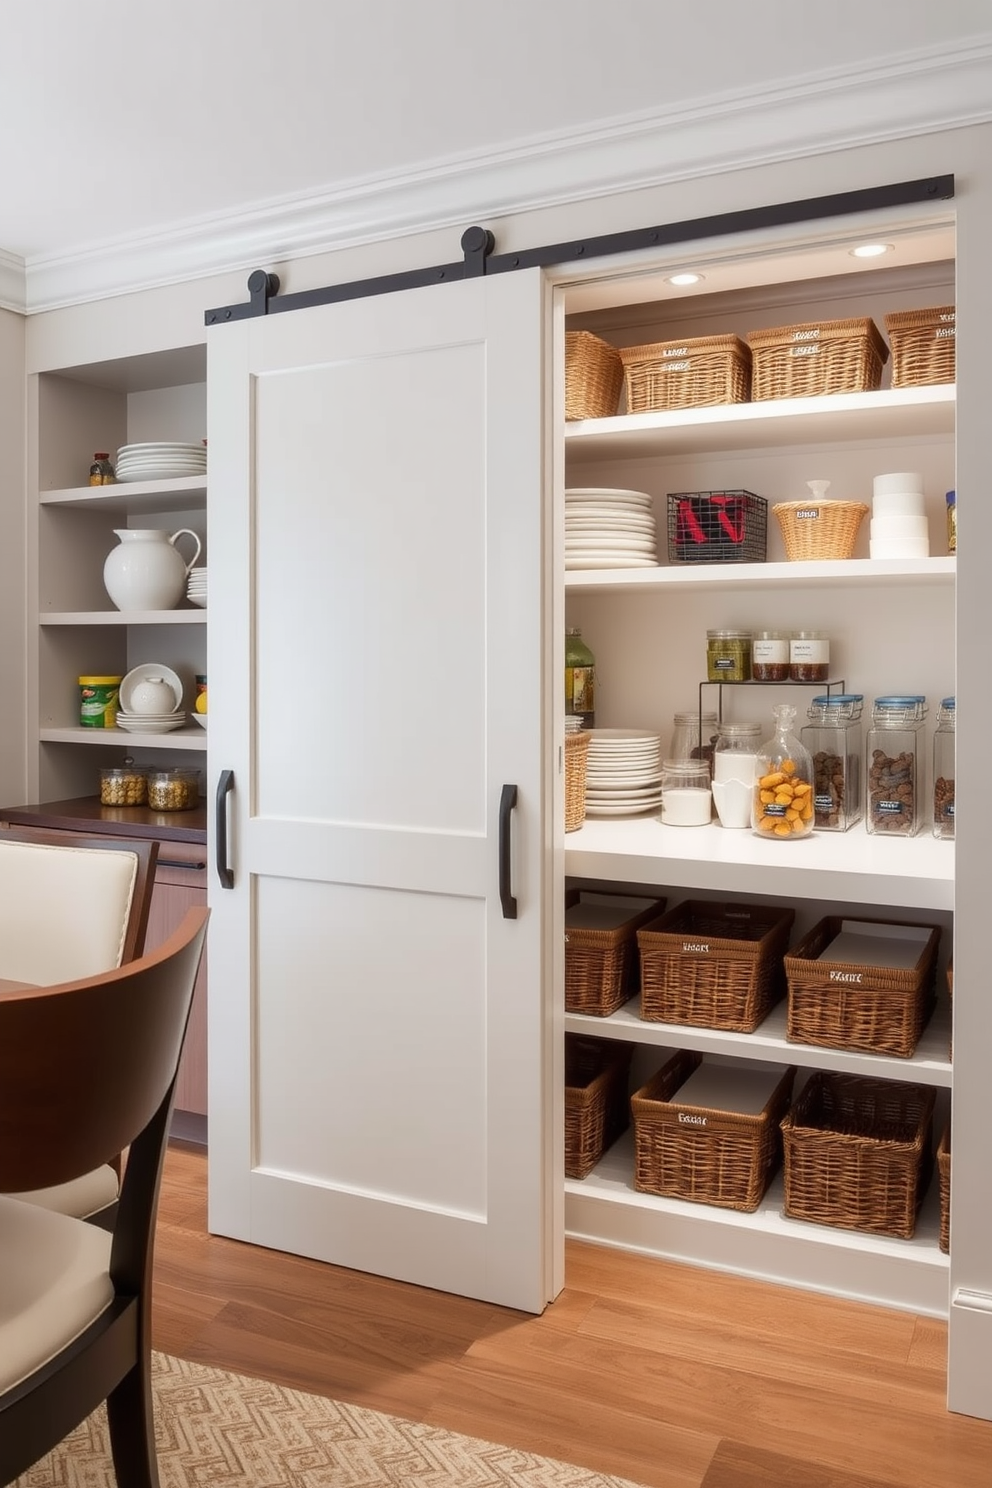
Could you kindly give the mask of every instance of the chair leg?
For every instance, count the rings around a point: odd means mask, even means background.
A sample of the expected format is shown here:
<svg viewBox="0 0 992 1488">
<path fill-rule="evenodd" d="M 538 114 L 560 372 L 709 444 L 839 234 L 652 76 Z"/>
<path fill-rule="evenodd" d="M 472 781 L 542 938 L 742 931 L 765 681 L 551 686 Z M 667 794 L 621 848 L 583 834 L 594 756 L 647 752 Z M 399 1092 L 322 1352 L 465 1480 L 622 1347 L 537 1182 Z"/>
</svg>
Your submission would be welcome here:
<svg viewBox="0 0 992 1488">
<path fill-rule="evenodd" d="M 151 1361 L 147 1352 L 124 1377 L 107 1398 L 107 1412 L 112 1454 L 118 1488 L 159 1488 L 158 1464 L 155 1444 L 154 1421 L 151 1385 Z"/>
</svg>

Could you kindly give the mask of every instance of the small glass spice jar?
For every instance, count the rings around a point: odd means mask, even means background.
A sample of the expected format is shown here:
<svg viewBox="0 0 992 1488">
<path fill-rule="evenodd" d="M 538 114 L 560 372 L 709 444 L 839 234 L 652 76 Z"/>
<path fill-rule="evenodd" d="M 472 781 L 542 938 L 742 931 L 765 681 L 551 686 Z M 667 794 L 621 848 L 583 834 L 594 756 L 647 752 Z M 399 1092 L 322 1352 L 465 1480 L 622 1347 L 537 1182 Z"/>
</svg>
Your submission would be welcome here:
<svg viewBox="0 0 992 1488">
<path fill-rule="evenodd" d="M 938 709 L 933 744 L 933 779 L 934 783 L 933 834 L 938 839 L 953 840 L 955 835 L 955 747 L 956 701 L 953 696 L 942 700 Z"/>
<path fill-rule="evenodd" d="M 89 468 L 89 486 L 102 485 L 115 483 L 116 479 L 114 467 L 109 458 L 109 452 L 96 452 Z"/>
<path fill-rule="evenodd" d="M 820 830 L 845 831 L 861 819 L 863 812 L 861 784 L 863 742 L 861 721 L 863 694 L 833 694 L 813 698 L 807 710 L 808 724 L 801 729 L 801 741 L 812 756 L 814 784 L 814 826 Z"/>
<path fill-rule="evenodd" d="M 922 766 L 919 754 L 920 735 L 927 712 L 926 698 L 921 695 L 892 695 L 875 698 L 866 746 L 867 773 L 866 829 L 869 833 L 911 837 L 917 834 L 921 823 Z"/>
<path fill-rule="evenodd" d="M 761 630 L 754 633 L 752 648 L 752 677 L 754 681 L 769 682 L 784 682 L 790 679 L 790 638 L 787 632 L 773 630 Z"/>
<path fill-rule="evenodd" d="M 750 681 L 752 677 L 752 632 L 735 629 L 713 629 L 707 631 L 707 679 L 711 682 L 739 682 Z"/>
<path fill-rule="evenodd" d="M 685 826 L 709 825 L 712 815 L 712 801 L 709 766 L 705 760 L 676 760 L 666 759 L 662 765 L 661 794 L 661 822 L 666 825 Z"/>
<path fill-rule="evenodd" d="M 790 639 L 789 662 L 789 676 L 792 681 L 806 683 L 819 683 L 829 681 L 829 661 L 830 645 L 829 638 L 820 631 L 810 630 L 800 630 L 793 633 Z"/>
</svg>

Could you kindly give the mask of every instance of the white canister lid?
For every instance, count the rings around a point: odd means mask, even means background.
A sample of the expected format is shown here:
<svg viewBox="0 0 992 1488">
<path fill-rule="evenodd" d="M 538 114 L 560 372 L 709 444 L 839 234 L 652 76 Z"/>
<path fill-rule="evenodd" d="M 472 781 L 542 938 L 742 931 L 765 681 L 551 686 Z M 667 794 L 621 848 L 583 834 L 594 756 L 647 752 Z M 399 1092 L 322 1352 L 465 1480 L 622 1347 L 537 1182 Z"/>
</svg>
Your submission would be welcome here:
<svg viewBox="0 0 992 1488">
<path fill-rule="evenodd" d="M 904 492 L 875 493 L 872 503 L 872 511 L 875 516 L 898 515 L 902 516 L 925 515 L 925 499 L 922 492 L 906 491 Z"/>
<path fill-rule="evenodd" d="M 897 472 L 876 475 L 873 480 L 873 489 L 875 495 L 910 491 L 923 493 L 923 478 L 920 472 Z"/>
</svg>

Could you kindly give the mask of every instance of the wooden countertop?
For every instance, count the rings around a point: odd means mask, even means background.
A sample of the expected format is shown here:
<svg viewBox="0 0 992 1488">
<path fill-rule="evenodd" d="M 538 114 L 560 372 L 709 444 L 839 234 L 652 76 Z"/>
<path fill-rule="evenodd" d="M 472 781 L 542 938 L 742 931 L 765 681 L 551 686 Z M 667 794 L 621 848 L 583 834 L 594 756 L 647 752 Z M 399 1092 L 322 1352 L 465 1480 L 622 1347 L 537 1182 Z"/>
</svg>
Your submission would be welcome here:
<svg viewBox="0 0 992 1488">
<path fill-rule="evenodd" d="M 190 809 L 172 812 L 158 812 L 145 807 L 115 807 L 102 805 L 98 795 L 67 800 L 0 808 L 0 820 L 18 826 L 30 826 L 53 830 L 100 832 L 123 837 L 153 838 L 157 840 L 206 844 L 207 836 L 206 804 L 202 801 Z"/>
</svg>

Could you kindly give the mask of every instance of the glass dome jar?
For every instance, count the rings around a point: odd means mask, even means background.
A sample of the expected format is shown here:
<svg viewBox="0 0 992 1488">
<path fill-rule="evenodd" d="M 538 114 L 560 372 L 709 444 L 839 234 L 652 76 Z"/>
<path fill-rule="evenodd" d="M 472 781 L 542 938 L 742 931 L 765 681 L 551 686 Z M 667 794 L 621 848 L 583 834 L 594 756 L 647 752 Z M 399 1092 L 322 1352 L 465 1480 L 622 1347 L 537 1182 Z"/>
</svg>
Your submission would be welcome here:
<svg viewBox="0 0 992 1488">
<path fill-rule="evenodd" d="M 866 829 L 871 834 L 915 836 L 921 824 L 921 802 L 922 770 L 919 755 L 919 736 L 927 714 L 927 699 L 921 695 L 891 695 L 875 698 L 867 741 L 867 776 Z"/>
<path fill-rule="evenodd" d="M 807 709 L 808 724 L 802 728 L 800 738 L 812 756 L 814 788 L 814 823 L 817 828 L 832 831 L 846 831 L 863 817 L 861 781 L 863 744 L 861 718 L 864 700 L 861 694 L 838 694 L 814 697 Z"/>
<path fill-rule="evenodd" d="M 955 835 L 955 751 L 956 701 L 953 696 L 942 700 L 937 713 L 937 720 L 933 743 L 933 836 L 943 840 L 953 840 Z"/>
<path fill-rule="evenodd" d="M 783 840 L 794 840 L 808 836 L 813 831 L 814 819 L 812 760 L 807 750 L 792 731 L 797 709 L 789 704 L 778 704 L 771 710 L 775 719 L 775 734 L 758 748 L 756 763 L 756 776 L 752 794 L 751 826 L 758 835 Z"/>
<path fill-rule="evenodd" d="M 706 760 L 665 759 L 662 765 L 661 794 L 661 822 L 666 825 L 683 826 L 698 826 L 710 824 L 712 815 L 712 801 L 709 766 Z"/>
</svg>

